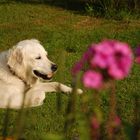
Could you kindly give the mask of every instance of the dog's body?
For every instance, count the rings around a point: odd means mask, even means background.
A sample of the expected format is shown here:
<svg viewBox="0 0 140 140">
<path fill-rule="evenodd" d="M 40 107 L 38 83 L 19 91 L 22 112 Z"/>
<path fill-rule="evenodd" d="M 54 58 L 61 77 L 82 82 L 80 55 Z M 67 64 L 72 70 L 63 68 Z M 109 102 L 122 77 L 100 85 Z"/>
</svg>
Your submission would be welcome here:
<svg viewBox="0 0 140 140">
<path fill-rule="evenodd" d="M 25 40 L 20 42 L 10 50 L 0 53 L 0 108 L 21 108 L 22 104 L 25 107 L 29 107 L 42 105 L 45 98 L 45 92 L 54 92 L 61 91 L 67 93 L 71 92 L 72 90 L 71 88 L 57 82 L 42 82 L 45 81 L 49 81 L 52 77 L 57 68 L 57 66 L 47 58 L 47 53 L 43 47 L 39 42 L 38 40 L 32 39 L 30 40 Z M 82 93 L 83 92 L 79 89 L 78 88 L 78 93 Z"/>
</svg>

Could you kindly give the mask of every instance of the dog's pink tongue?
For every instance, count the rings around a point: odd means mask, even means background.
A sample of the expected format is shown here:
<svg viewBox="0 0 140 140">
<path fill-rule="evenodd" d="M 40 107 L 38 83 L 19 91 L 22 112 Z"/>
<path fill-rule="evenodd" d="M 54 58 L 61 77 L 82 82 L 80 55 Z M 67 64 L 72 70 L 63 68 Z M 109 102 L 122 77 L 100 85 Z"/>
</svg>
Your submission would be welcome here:
<svg viewBox="0 0 140 140">
<path fill-rule="evenodd" d="M 50 78 L 54 75 L 51 73 L 47 75 L 48 77 L 49 78 Z"/>
</svg>

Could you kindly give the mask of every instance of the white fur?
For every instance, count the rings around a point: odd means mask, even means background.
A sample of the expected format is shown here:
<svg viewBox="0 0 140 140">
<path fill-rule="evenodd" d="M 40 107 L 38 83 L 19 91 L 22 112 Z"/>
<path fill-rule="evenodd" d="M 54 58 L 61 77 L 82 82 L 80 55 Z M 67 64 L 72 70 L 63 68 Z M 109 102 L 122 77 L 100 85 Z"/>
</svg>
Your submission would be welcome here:
<svg viewBox="0 0 140 140">
<path fill-rule="evenodd" d="M 42 105 L 45 98 L 45 92 L 56 92 L 60 90 L 61 91 L 67 93 L 71 92 L 72 90 L 71 88 L 67 86 L 57 82 L 43 82 L 41 78 L 37 77 L 33 72 L 33 70 L 36 70 L 44 74 L 49 75 L 53 75 L 53 73 L 51 69 L 51 65 L 55 63 L 50 61 L 47 57 L 47 53 L 43 47 L 38 40 L 32 39 L 30 40 L 25 40 L 20 42 L 15 46 L 7 51 L 0 53 L 0 108 L 21 108 L 24 98 L 24 107 L 30 107 Z M 82 90 L 78 89 L 77 93 L 82 93 Z M 37 59 L 37 57 L 41 57 L 41 59 Z"/>
</svg>

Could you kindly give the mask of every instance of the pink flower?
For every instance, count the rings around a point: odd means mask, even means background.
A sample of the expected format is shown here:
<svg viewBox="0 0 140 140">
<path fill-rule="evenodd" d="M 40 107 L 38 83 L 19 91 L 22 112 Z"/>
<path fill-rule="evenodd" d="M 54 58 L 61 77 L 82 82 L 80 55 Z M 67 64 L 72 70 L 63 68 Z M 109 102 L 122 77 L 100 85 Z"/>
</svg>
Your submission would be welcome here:
<svg viewBox="0 0 140 140">
<path fill-rule="evenodd" d="M 111 45 L 113 44 L 113 41 L 104 41 L 98 44 L 96 44 L 95 49 L 95 54 L 93 58 L 91 60 L 91 65 L 94 66 L 92 67 L 97 66 L 102 69 L 108 68 L 108 66 L 112 63 L 112 59 L 114 51 Z"/>
<path fill-rule="evenodd" d="M 98 89 L 102 87 L 104 81 L 106 81 L 110 78 L 111 79 L 115 79 L 117 80 L 125 78 L 129 73 L 132 65 L 132 61 L 133 55 L 132 57 L 132 52 L 128 44 L 114 40 L 106 40 L 97 44 L 93 44 L 89 46 L 89 48 L 83 55 L 79 62 L 75 64 L 72 70 L 72 73 L 74 76 L 79 73 L 78 72 L 84 68 L 85 72 L 86 71 L 83 76 L 83 82 L 85 87 L 90 88 Z M 136 61 L 140 62 L 140 58 Z"/>
<path fill-rule="evenodd" d="M 85 72 L 83 76 L 83 83 L 85 87 L 90 88 L 98 89 L 101 88 L 102 84 L 102 76 L 99 72 L 91 71 L 93 70 L 89 70 Z"/>
<path fill-rule="evenodd" d="M 91 44 L 86 52 L 83 54 L 82 59 L 84 62 L 88 61 L 94 56 L 95 52 L 95 47 L 96 45 L 95 44 Z"/>
<path fill-rule="evenodd" d="M 91 139 L 94 140 L 99 140 L 100 138 L 100 123 L 97 117 L 95 116 L 94 115 L 91 119 L 90 127 L 91 127 L 90 133 L 91 135 Z"/>
<path fill-rule="evenodd" d="M 105 40 L 100 43 L 95 45 L 95 53 L 91 60 L 91 64 L 93 68 L 96 67 L 99 69 L 105 69 L 110 77 L 114 78 L 115 79 L 122 79 L 127 76 L 130 70 L 132 63 L 132 53 L 129 47 L 126 43 L 118 42 L 120 41 L 110 40 Z"/>
<path fill-rule="evenodd" d="M 114 121 L 114 122 L 116 126 L 120 126 L 121 124 L 121 119 L 117 116 L 115 116 Z"/>
<path fill-rule="evenodd" d="M 82 68 L 83 67 L 83 63 L 84 62 L 80 61 L 76 63 L 73 67 L 71 71 L 71 72 L 73 76 L 77 75 Z"/>
<path fill-rule="evenodd" d="M 140 45 L 138 45 L 138 46 L 135 50 L 135 54 L 136 56 L 140 56 Z"/>
<path fill-rule="evenodd" d="M 135 50 L 135 56 L 136 54 L 135 62 L 139 64 L 140 64 L 140 44 Z"/>
<path fill-rule="evenodd" d="M 108 70 L 109 75 L 115 79 L 122 79 L 126 77 L 129 73 L 132 63 L 132 53 L 128 45 L 127 44 L 116 41 L 116 42 L 113 47 L 114 47 L 114 53 L 112 63 L 109 67 Z"/>
<path fill-rule="evenodd" d="M 98 67 L 100 69 L 106 69 L 108 71 L 108 75 L 115 79 L 122 79 L 127 76 L 130 70 L 132 63 L 132 53 L 128 45 L 124 43 L 118 41 L 112 40 L 105 40 L 98 44 L 96 44 L 95 50 L 95 54 L 93 58 L 91 60 L 91 65 L 94 67 Z"/>
<path fill-rule="evenodd" d="M 87 63 L 89 60 L 94 54 L 94 44 L 92 44 L 92 46 L 91 44 L 86 52 L 85 52 L 80 60 L 81 61 L 76 62 L 71 71 L 72 75 L 74 76 L 78 74 L 83 68 L 85 63 Z"/>
<path fill-rule="evenodd" d="M 137 58 L 136 56 L 135 62 L 139 64 L 140 64 L 140 56 L 138 56 Z"/>
<path fill-rule="evenodd" d="M 92 129 L 99 129 L 100 125 L 98 120 L 97 117 L 93 116 L 95 117 L 92 117 L 91 124 Z"/>
</svg>

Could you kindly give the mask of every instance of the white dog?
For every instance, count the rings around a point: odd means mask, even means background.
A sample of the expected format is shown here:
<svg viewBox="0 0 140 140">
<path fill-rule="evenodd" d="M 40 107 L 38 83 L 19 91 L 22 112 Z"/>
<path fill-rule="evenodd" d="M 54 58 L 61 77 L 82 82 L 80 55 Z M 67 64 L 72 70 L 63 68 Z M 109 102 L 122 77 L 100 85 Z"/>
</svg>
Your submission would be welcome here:
<svg viewBox="0 0 140 140">
<path fill-rule="evenodd" d="M 45 98 L 45 92 L 54 92 L 61 91 L 65 93 L 68 93 L 72 91 L 72 88 L 66 86 L 60 83 L 56 82 L 46 82 L 52 79 L 53 75 L 57 69 L 57 65 L 50 61 L 47 57 L 48 54 L 38 40 L 32 39 L 30 40 L 25 40 L 20 42 L 10 50 L 0 53 L 0 108 L 21 108 L 22 104 L 25 107 L 30 107 L 42 105 Z M 78 89 L 77 93 L 82 93 L 82 90 Z"/>
</svg>

